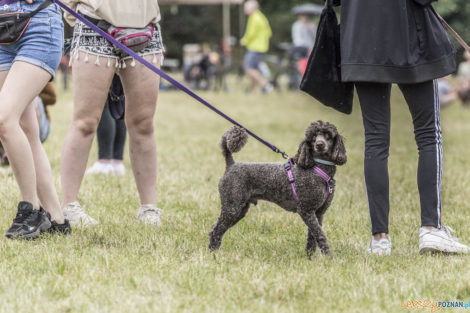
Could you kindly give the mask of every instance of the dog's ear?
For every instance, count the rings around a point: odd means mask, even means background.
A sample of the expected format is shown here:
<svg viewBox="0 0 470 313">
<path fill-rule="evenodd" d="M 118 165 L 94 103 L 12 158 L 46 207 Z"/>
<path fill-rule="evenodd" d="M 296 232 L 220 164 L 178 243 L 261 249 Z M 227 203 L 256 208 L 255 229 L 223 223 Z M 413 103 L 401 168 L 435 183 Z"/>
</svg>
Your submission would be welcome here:
<svg viewBox="0 0 470 313">
<path fill-rule="evenodd" d="M 304 139 L 299 146 L 298 153 L 294 156 L 293 160 L 299 167 L 304 168 L 310 168 L 314 166 L 313 148 L 311 145 L 309 140 L 305 139 Z"/>
<path fill-rule="evenodd" d="M 347 161 L 346 151 L 343 138 L 341 135 L 337 134 L 335 138 L 335 143 L 332 152 L 332 160 L 335 164 L 339 165 L 344 165 Z"/>
</svg>

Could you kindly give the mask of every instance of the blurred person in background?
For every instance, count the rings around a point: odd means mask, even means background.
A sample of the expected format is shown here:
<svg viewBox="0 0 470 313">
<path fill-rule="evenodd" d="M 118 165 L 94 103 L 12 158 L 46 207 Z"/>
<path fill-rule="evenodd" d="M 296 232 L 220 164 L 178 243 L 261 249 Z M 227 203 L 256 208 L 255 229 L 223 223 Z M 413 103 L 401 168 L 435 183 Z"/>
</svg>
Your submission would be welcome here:
<svg viewBox="0 0 470 313">
<path fill-rule="evenodd" d="M 299 57 L 307 57 L 309 53 L 312 49 L 314 45 L 315 41 L 316 33 L 316 27 L 315 23 L 311 21 L 308 15 L 304 14 L 298 14 L 298 19 L 292 26 L 292 31 L 293 53 L 299 54 Z"/>
<path fill-rule="evenodd" d="M 250 78 L 251 81 L 247 91 L 249 93 L 253 92 L 257 86 L 260 86 L 263 93 L 267 93 L 273 90 L 273 85 L 261 74 L 259 67 L 269 49 L 269 42 L 272 35 L 272 31 L 267 19 L 259 9 L 259 5 L 257 1 L 253 0 L 248 0 L 244 5 L 244 13 L 249 16 L 248 19 L 245 33 L 241 40 L 241 44 L 246 47 L 247 50 L 244 57 L 243 67 L 246 75 Z"/>
<path fill-rule="evenodd" d="M 470 107 L 470 52 L 465 50 L 464 56 L 465 60 L 460 64 L 458 69 L 457 86 L 459 98 L 460 98 L 464 107 Z"/>
</svg>

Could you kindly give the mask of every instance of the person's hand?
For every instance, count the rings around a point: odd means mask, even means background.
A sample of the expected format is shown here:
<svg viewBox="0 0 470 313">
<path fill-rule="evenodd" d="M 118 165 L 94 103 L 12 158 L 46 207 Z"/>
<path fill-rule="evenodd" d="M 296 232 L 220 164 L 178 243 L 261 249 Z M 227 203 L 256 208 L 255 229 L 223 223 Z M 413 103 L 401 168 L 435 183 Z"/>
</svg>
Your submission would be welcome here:
<svg viewBox="0 0 470 313">
<path fill-rule="evenodd" d="M 28 4 L 32 4 L 35 0 L 25 0 Z"/>
</svg>

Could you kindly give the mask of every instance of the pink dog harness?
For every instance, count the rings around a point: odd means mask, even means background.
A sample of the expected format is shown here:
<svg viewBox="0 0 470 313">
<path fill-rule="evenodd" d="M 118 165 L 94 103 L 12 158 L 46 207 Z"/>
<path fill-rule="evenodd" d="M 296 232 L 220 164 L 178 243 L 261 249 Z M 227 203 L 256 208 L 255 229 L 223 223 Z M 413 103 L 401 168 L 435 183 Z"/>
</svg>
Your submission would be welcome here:
<svg viewBox="0 0 470 313">
<path fill-rule="evenodd" d="M 318 166 L 314 166 L 313 171 L 325 181 L 326 185 L 326 190 L 324 200 L 326 200 L 329 196 L 329 195 L 334 193 L 334 189 L 335 183 L 334 179 L 331 177 L 325 172 L 320 168 Z M 294 164 L 291 158 L 289 158 L 288 161 L 284 165 L 290 185 L 292 190 L 293 196 L 296 202 L 299 203 L 300 201 L 297 194 L 295 184 L 295 180 L 292 171 Z"/>
</svg>

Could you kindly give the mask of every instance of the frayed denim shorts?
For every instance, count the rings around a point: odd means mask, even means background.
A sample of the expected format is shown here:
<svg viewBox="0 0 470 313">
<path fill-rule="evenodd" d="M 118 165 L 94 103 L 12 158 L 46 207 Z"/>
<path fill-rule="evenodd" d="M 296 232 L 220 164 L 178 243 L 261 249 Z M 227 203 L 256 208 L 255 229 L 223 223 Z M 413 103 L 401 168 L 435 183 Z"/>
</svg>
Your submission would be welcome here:
<svg viewBox="0 0 470 313">
<path fill-rule="evenodd" d="M 54 3 L 45 8 L 32 17 L 31 21 L 23 35 L 18 41 L 12 44 L 4 45 L 0 45 L 0 71 L 6 71 L 10 69 L 15 61 L 22 61 L 39 67 L 50 73 L 53 79 L 60 62 L 63 50 L 63 25 L 61 11 L 59 7 Z M 24 1 L 19 1 L 8 5 L 0 6 L 0 13 L 11 12 L 21 12 L 28 13 L 34 10 L 42 4 L 45 0 L 36 0 L 33 4 L 29 4 Z"/>
</svg>

